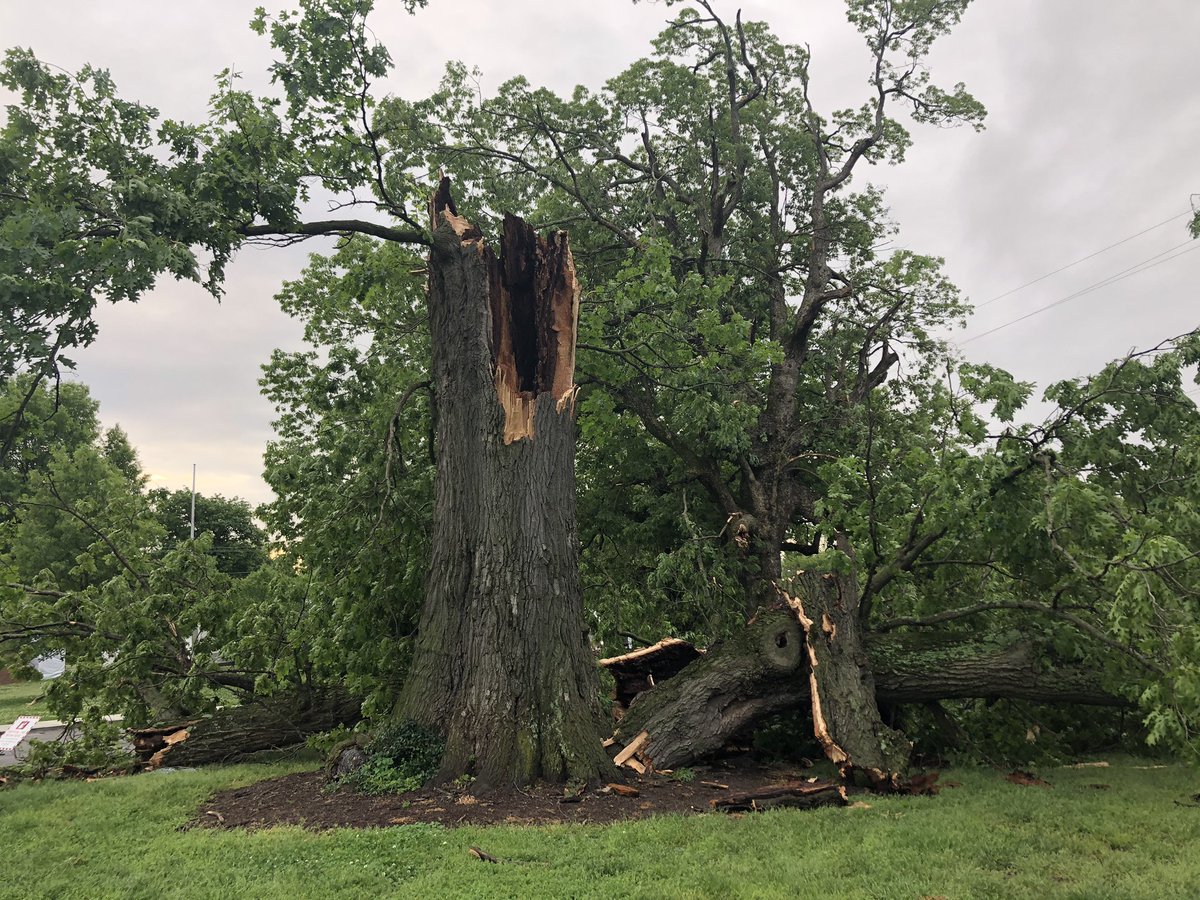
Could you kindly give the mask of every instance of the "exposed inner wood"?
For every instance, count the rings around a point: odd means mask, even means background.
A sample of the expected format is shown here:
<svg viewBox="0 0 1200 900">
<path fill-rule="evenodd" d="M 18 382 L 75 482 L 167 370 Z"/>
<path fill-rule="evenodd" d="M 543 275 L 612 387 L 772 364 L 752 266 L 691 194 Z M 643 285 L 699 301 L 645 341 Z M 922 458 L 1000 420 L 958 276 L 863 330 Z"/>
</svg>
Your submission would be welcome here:
<svg viewBox="0 0 1200 900">
<path fill-rule="evenodd" d="M 643 731 L 637 735 L 614 757 L 613 762 L 617 765 L 623 765 L 634 757 L 646 742 L 649 736 L 647 732 Z"/>
<path fill-rule="evenodd" d="M 506 214 L 499 258 L 488 256 L 492 325 L 492 348 L 497 396 L 505 414 L 504 443 L 534 437 L 536 398 L 541 394 L 550 392 L 560 413 L 574 402 L 575 390 L 573 379 L 580 292 L 566 233 L 558 232 L 547 239 L 540 236 L 522 218 Z"/>
<path fill-rule="evenodd" d="M 801 600 L 780 591 L 787 605 L 794 613 L 804 632 L 806 649 L 809 662 L 808 671 L 813 727 L 815 735 L 829 760 L 840 767 L 849 762 L 849 757 L 845 752 L 832 738 L 823 714 L 817 675 L 818 661 L 815 651 L 812 646 L 814 623 L 806 614 Z"/>
<path fill-rule="evenodd" d="M 666 638 L 651 646 L 638 649 L 626 654 L 599 660 L 599 666 L 607 670 L 614 677 L 613 700 L 613 714 L 618 721 L 635 696 L 654 686 L 655 682 L 665 680 L 675 675 L 704 653 L 689 642 L 674 638 Z"/>
<path fill-rule="evenodd" d="M 498 257 L 483 239 L 482 232 L 466 218 L 459 215 L 450 192 L 450 179 L 443 178 L 431 201 L 431 221 L 434 231 L 444 222 L 467 244 L 474 245 L 487 264 L 491 323 L 490 338 L 496 395 L 505 415 L 503 443 L 534 438 L 537 396 L 549 392 L 555 399 L 558 414 L 574 406 L 576 388 L 573 381 L 580 292 L 566 232 L 559 231 L 545 239 L 520 217 L 505 214 Z"/>
</svg>

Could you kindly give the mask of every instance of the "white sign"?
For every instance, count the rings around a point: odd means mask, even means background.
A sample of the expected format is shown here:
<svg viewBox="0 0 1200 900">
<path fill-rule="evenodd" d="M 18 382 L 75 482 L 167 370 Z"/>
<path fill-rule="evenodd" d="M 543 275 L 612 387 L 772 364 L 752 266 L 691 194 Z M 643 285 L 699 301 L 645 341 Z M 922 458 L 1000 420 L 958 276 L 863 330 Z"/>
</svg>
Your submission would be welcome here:
<svg viewBox="0 0 1200 900">
<path fill-rule="evenodd" d="M 34 725 L 41 719 L 37 716 L 22 716 L 16 720 L 0 738 L 0 751 L 7 751 L 14 750 L 31 731 Z"/>
</svg>

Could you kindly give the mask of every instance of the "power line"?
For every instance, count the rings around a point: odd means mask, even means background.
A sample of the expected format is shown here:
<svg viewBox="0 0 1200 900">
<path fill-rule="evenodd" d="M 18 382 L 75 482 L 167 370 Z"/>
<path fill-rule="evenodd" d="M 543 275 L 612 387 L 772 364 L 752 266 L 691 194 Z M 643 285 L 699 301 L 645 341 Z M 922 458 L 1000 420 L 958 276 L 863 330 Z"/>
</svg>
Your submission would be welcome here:
<svg viewBox="0 0 1200 900">
<path fill-rule="evenodd" d="M 1046 311 L 1104 287 L 1149 270 L 1200 248 L 1200 243 L 1189 240 L 1149 258 L 1122 271 L 1023 315 L 959 342 L 959 346 L 963 346 Z M 1158 258 L 1184 247 L 1188 248 L 1164 259 Z"/>
<path fill-rule="evenodd" d="M 1177 214 L 1165 220 L 1098 250 L 994 297 L 975 306 L 976 310 L 982 308 L 1073 267 L 1148 233 L 1186 216 L 1193 216 L 1193 211 L 1189 210 L 1183 213 Z"/>
</svg>

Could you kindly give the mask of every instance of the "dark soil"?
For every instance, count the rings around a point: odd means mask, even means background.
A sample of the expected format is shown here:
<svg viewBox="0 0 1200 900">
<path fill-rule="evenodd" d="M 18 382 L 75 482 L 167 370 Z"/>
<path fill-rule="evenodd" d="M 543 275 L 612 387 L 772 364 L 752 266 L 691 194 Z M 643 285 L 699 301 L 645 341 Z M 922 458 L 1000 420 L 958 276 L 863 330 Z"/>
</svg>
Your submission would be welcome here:
<svg viewBox="0 0 1200 900">
<path fill-rule="evenodd" d="M 626 796 L 604 787 L 587 789 L 573 802 L 564 802 L 563 786 L 543 784 L 524 790 L 475 796 L 466 790 L 428 788 L 410 793 L 382 796 L 360 795 L 344 787 L 327 791 L 321 772 L 294 774 L 216 793 L 206 801 L 188 827 L 235 828 L 260 828 L 278 825 L 298 825 L 314 829 L 382 827 L 416 823 L 438 823 L 446 826 L 504 824 L 532 825 L 574 823 L 606 823 L 672 813 L 691 814 L 711 811 L 710 801 L 719 796 L 748 791 L 783 782 L 809 778 L 815 775 L 790 767 L 744 763 L 696 767 L 687 782 L 674 775 L 628 775 L 627 785 L 638 790 L 638 796 Z"/>
</svg>

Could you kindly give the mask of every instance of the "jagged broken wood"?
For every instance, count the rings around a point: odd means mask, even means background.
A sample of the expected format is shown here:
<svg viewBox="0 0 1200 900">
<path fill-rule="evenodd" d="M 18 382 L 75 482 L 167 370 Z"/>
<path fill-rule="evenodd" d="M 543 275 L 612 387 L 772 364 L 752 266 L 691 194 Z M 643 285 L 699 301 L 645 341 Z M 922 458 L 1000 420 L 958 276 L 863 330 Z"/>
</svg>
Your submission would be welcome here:
<svg viewBox="0 0 1200 900">
<path fill-rule="evenodd" d="M 599 665 L 610 673 L 614 679 L 612 714 L 619 721 L 635 696 L 654 686 L 657 681 L 666 681 L 701 656 L 703 652 L 687 641 L 676 638 L 666 638 L 654 644 L 619 656 L 599 660 Z"/>
<path fill-rule="evenodd" d="M 613 761 L 617 766 L 624 765 L 634 758 L 635 755 L 645 743 L 648 737 L 647 733 L 644 731 L 638 734 L 616 754 Z"/>
<path fill-rule="evenodd" d="M 613 735 L 621 745 L 644 730 L 648 736 L 637 752 L 660 769 L 688 765 L 720 750 L 736 735 L 771 714 L 811 704 L 806 656 L 801 655 L 803 631 L 793 611 L 782 607 L 763 611 L 738 633 L 703 654 L 673 676 L 656 677 L 655 687 L 636 695 Z M 1105 689 L 1101 672 L 1079 666 L 1047 666 L 1045 648 L 1018 634 L 964 636 L 891 633 L 867 636 L 864 644 L 878 701 L 891 704 L 970 698 L 1011 699 L 1117 707 L 1129 706 L 1128 700 Z M 626 657 L 614 657 L 601 662 L 621 685 Z M 654 667 L 653 655 L 639 651 L 636 668 Z"/>
<path fill-rule="evenodd" d="M 879 790 L 896 790 L 903 782 L 912 746 L 904 736 L 883 723 L 859 613 L 860 588 L 853 573 L 821 573 L 798 571 L 791 581 L 790 593 L 777 587 L 784 608 L 793 614 L 803 631 L 805 672 L 809 689 L 809 703 L 814 733 L 828 759 L 837 766 L 844 779 L 860 782 Z"/>
</svg>

